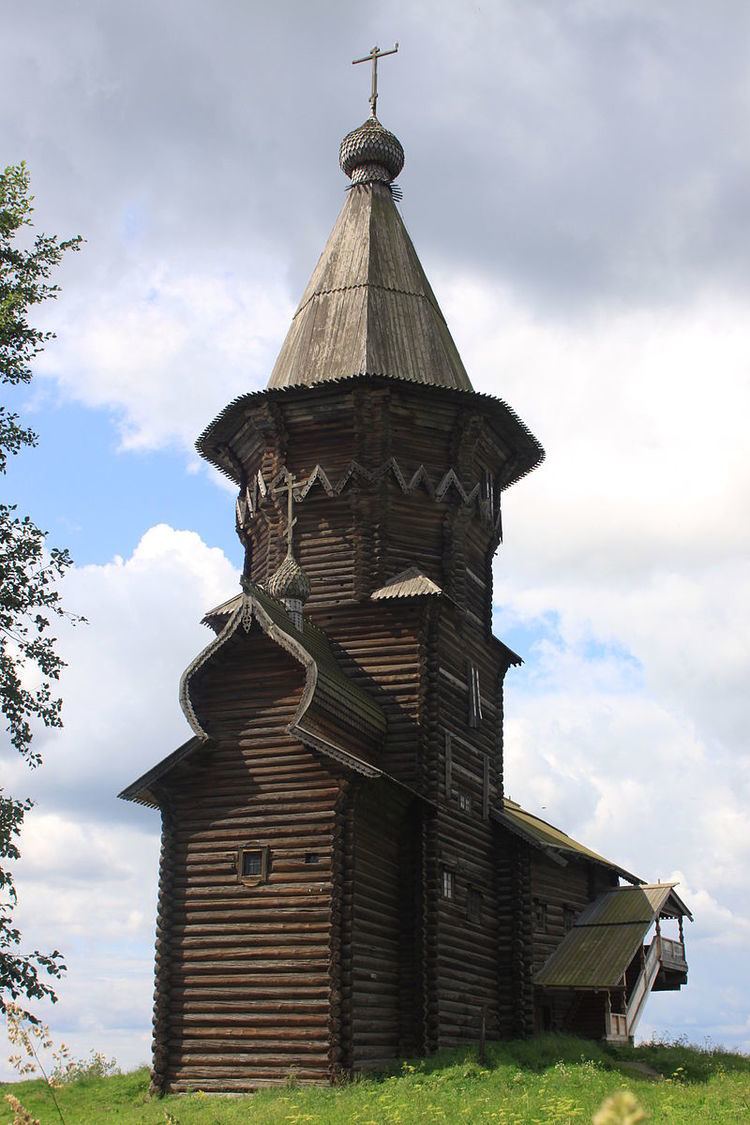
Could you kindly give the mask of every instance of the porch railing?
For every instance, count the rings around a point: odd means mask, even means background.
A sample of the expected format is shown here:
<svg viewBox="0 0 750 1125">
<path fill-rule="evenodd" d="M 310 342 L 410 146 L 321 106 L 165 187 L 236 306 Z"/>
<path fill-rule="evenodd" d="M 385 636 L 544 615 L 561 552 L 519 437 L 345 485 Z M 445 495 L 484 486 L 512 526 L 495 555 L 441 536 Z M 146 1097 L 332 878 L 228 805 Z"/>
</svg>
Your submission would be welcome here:
<svg viewBox="0 0 750 1125">
<path fill-rule="evenodd" d="M 661 956 L 662 962 L 669 965 L 686 966 L 685 946 L 683 942 L 676 940 L 661 937 Z"/>
</svg>

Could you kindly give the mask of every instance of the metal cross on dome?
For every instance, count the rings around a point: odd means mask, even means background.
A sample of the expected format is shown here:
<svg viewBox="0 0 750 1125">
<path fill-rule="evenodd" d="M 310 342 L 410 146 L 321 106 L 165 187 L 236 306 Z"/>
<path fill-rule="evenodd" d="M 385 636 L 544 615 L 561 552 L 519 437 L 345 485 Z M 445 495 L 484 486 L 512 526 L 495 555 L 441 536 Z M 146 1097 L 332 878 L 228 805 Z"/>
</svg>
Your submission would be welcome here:
<svg viewBox="0 0 750 1125">
<path fill-rule="evenodd" d="M 352 65 L 370 61 L 372 64 L 372 74 L 371 95 L 369 101 L 371 109 L 371 116 L 376 119 L 376 111 L 378 94 L 377 87 L 377 66 L 379 58 L 398 53 L 399 45 L 396 41 L 394 48 L 386 51 L 381 51 L 378 46 L 373 47 L 368 55 L 352 61 Z"/>
</svg>

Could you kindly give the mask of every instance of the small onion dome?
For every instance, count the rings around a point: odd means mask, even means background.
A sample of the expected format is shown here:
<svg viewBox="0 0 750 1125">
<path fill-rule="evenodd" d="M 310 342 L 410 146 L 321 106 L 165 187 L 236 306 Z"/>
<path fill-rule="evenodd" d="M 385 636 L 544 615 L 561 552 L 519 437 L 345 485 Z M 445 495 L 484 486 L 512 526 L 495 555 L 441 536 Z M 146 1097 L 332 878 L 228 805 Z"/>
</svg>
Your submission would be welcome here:
<svg viewBox="0 0 750 1125">
<path fill-rule="evenodd" d="M 310 595 L 310 584 L 306 575 L 291 553 L 289 552 L 280 565 L 267 582 L 267 589 L 269 594 L 276 599 L 282 601 L 292 600 L 304 603 Z"/>
<path fill-rule="evenodd" d="M 360 126 L 347 134 L 341 142 L 339 157 L 341 168 L 354 184 L 377 181 L 390 183 L 398 176 L 404 165 L 404 151 L 397 137 L 383 127 L 375 117 L 371 117 Z"/>
</svg>

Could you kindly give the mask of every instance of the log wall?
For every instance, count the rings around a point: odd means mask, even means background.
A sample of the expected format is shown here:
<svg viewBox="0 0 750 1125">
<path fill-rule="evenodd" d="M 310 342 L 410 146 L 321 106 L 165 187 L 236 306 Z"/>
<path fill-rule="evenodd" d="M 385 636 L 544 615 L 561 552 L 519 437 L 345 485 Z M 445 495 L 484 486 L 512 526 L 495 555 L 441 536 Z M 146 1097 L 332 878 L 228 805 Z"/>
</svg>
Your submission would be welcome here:
<svg viewBox="0 0 750 1125">
<path fill-rule="evenodd" d="M 302 484 L 314 476 L 310 489 L 298 496 L 296 539 L 299 560 L 312 582 L 311 607 L 356 601 L 405 568 L 417 565 L 484 624 L 489 617 L 491 594 L 487 567 L 498 541 L 499 483 L 511 453 L 475 401 L 423 395 L 423 388 L 395 383 L 387 387 L 351 387 L 335 395 L 330 387 L 303 396 L 285 395 L 272 401 L 259 401 L 249 410 L 231 444 L 223 447 L 242 483 L 241 493 L 252 484 L 255 510 L 248 515 L 241 536 L 249 548 L 249 575 L 254 582 L 265 582 L 286 551 L 283 495 L 258 494 L 255 482 L 260 471 L 269 487 L 283 469 Z"/>
<path fill-rule="evenodd" d="M 390 785 L 377 784 L 361 786 L 353 806 L 346 879 L 351 905 L 350 943 L 347 968 L 349 1059 L 353 1071 L 379 1069 L 416 1047 L 419 1039 L 419 984 L 417 898 L 414 845 L 417 817 L 405 817 L 406 801 Z"/>
<path fill-rule="evenodd" d="M 586 905 L 619 882 L 616 874 L 597 864 L 572 860 L 563 868 L 539 852 L 534 850 L 530 853 L 532 913 L 531 940 L 533 974 L 543 965 L 563 939 L 573 921 Z M 534 1029 L 538 1031 L 553 1030 L 574 1032 L 583 1036 L 599 1038 L 604 1034 L 604 994 L 575 993 L 551 989 L 535 989 Z M 544 906 L 544 925 L 540 926 L 535 906 L 536 902 Z"/>
<path fill-rule="evenodd" d="M 221 650 L 195 688 L 202 714 L 212 718 L 213 749 L 177 770 L 170 781 L 174 828 L 170 835 L 169 912 L 160 907 L 160 923 L 168 924 L 171 971 L 156 1026 L 162 1084 L 171 1090 L 249 1090 L 261 1083 L 285 1081 L 290 1074 L 304 1081 L 330 1079 L 338 1064 L 335 966 L 336 936 L 334 921 L 333 848 L 344 784 L 339 770 L 289 737 L 285 729 L 298 704 L 302 687 L 301 669 L 262 635 L 238 635 Z M 267 881 L 243 880 L 238 873 L 238 853 L 243 844 L 268 849 Z"/>
<path fill-rule="evenodd" d="M 502 944 L 508 941 L 507 925 L 508 899 L 500 899 L 494 829 L 489 815 L 502 798 L 501 735 L 498 686 L 506 669 L 498 660 L 498 650 L 481 629 L 454 608 L 443 604 L 435 608 L 427 670 L 431 744 L 428 753 L 435 766 L 428 794 L 439 808 L 429 827 L 433 837 L 428 881 L 436 907 L 429 923 L 428 941 L 434 945 L 434 978 L 437 1046 L 450 1046 L 478 1040 L 483 1012 L 488 1037 L 497 1037 L 513 1018 L 498 967 Z M 476 726 L 470 725 L 469 666 L 478 668 L 482 714 Z M 453 876 L 453 897 L 445 897 L 443 880 L 445 870 Z"/>
</svg>

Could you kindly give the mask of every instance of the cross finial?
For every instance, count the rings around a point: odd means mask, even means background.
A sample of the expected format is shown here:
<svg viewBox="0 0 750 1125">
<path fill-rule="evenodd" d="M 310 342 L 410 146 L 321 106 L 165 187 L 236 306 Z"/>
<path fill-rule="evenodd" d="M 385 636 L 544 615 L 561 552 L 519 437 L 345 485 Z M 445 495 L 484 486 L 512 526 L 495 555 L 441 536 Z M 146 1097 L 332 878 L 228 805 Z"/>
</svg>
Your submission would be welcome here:
<svg viewBox="0 0 750 1125">
<path fill-rule="evenodd" d="M 287 525 L 286 529 L 287 537 L 287 551 L 290 556 L 293 552 L 293 529 L 297 521 L 293 514 L 294 492 L 295 478 L 293 473 L 287 473 L 284 482 L 273 490 L 275 494 L 287 492 Z"/>
<path fill-rule="evenodd" d="M 392 50 L 381 51 L 378 46 L 373 47 L 368 55 L 352 61 L 353 65 L 370 61 L 372 64 L 372 71 L 371 94 L 369 101 L 371 109 L 371 116 L 376 119 L 377 100 L 378 96 L 377 83 L 377 72 L 378 58 L 394 54 L 398 52 L 399 46 L 398 41 Z"/>
</svg>

